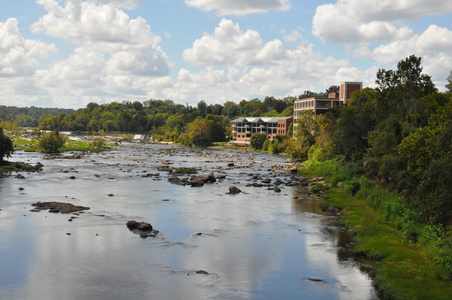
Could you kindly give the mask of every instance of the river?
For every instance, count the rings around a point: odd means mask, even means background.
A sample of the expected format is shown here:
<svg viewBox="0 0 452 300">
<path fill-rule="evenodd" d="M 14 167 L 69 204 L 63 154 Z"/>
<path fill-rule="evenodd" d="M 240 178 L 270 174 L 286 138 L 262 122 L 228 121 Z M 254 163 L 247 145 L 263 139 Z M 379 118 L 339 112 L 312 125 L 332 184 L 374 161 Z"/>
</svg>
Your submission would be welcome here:
<svg viewBox="0 0 452 300">
<path fill-rule="evenodd" d="M 200 150 L 168 145 L 121 145 L 102 153 L 87 155 L 80 159 L 48 158 L 49 154 L 16 152 L 10 160 L 44 164 L 43 171 L 36 173 L 21 173 L 26 179 L 19 179 L 14 176 L 0 180 L 0 299 L 109 299 L 348 299 L 371 300 L 378 299 L 371 282 L 362 265 L 349 256 L 348 251 L 350 241 L 335 217 L 322 212 L 318 208 L 319 198 L 309 195 L 305 187 L 286 185 L 290 180 L 290 172 L 278 170 L 289 165 L 288 157 L 236 150 Z M 159 167 L 164 165 L 171 169 L 196 167 L 199 174 L 213 173 L 224 178 L 200 187 L 183 186 L 170 183 L 168 171 Z M 88 211 L 79 215 L 32 211 L 31 203 L 55 201 L 91 207 Z M 150 222 L 159 232 L 156 237 L 142 238 L 128 230 L 125 223 L 129 220 Z M 265 179 L 270 180 L 272 187 L 279 180 L 281 192 L 265 187 L 245 186 Z M 239 194 L 228 194 L 229 186 L 236 186 L 243 191 Z M 228 168 L 230 160 L 235 164 Z"/>
</svg>

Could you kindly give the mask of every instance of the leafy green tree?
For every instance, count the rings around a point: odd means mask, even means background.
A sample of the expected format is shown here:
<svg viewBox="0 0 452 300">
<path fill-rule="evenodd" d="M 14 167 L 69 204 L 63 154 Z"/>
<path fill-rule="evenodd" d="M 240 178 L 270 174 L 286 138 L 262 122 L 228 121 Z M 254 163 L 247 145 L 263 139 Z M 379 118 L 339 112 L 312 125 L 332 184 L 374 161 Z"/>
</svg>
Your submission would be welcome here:
<svg viewBox="0 0 452 300">
<path fill-rule="evenodd" d="M 284 144 L 283 146 L 285 150 L 284 152 L 292 158 L 303 161 L 307 159 L 307 154 L 309 147 L 306 140 L 298 140 L 290 138 L 286 138 L 283 143 Z"/>
<path fill-rule="evenodd" d="M 265 133 L 255 133 L 251 136 L 250 140 L 250 144 L 253 149 L 257 150 L 261 150 L 263 147 L 264 142 L 267 140 L 267 134 Z"/>
<path fill-rule="evenodd" d="M 14 148 L 12 140 L 5 134 L 4 135 L 3 129 L 4 128 L 0 127 L 0 163 L 3 163 L 3 157 L 10 158 L 14 151 Z"/>
<path fill-rule="evenodd" d="M 315 142 L 315 140 L 319 133 L 319 128 L 316 114 L 311 110 L 306 110 L 301 112 L 296 124 L 295 129 L 295 137 L 300 140 L 306 140 L 309 145 L 313 145 Z"/>
<path fill-rule="evenodd" d="M 373 117 L 376 124 L 373 129 L 368 135 L 368 142 L 369 146 L 365 159 L 365 167 L 366 171 L 369 176 L 375 176 L 391 188 L 401 191 L 406 183 L 406 162 L 404 158 L 399 155 L 398 150 L 399 145 L 403 138 L 409 135 L 414 129 L 416 125 L 412 123 L 415 118 L 410 117 L 421 99 L 437 91 L 429 75 L 422 74 L 421 59 L 413 55 L 398 63 L 397 70 L 379 70 L 377 74 L 377 84 L 376 93 L 377 97 L 373 111 Z"/>
<path fill-rule="evenodd" d="M 202 117 L 205 117 L 207 113 L 207 105 L 205 101 L 203 100 L 202 100 L 198 102 L 197 107 L 197 108 L 199 112 Z"/>
<path fill-rule="evenodd" d="M 411 56 L 399 62 L 397 66 L 397 70 L 390 70 L 380 69 L 377 73 L 377 77 L 376 82 L 377 86 L 377 90 L 382 96 L 379 102 L 380 104 L 380 112 L 383 116 L 387 114 L 388 110 L 394 113 L 398 113 L 402 115 L 406 114 L 412 106 L 414 100 L 428 95 L 434 92 L 438 92 L 429 75 L 422 73 L 421 59 L 412 54 Z"/>
<path fill-rule="evenodd" d="M 339 92 L 340 87 L 336 85 L 334 85 L 330 86 L 327 90 L 326 88 L 326 92 L 325 92 L 327 96 L 330 93 Z"/>
<path fill-rule="evenodd" d="M 425 221 L 446 223 L 452 216 L 452 201 L 449 199 L 452 192 L 452 99 L 448 104 L 439 109 L 437 113 L 431 116 L 427 126 L 417 128 L 413 133 L 403 139 L 399 147 L 399 153 L 407 162 L 407 179 L 403 192 L 412 199 L 412 203 L 420 213 L 421 218 Z"/>
<path fill-rule="evenodd" d="M 228 122 L 228 120 L 223 117 L 210 114 L 209 114 L 204 118 L 207 120 L 211 123 L 211 134 L 212 142 L 222 142 L 226 140 L 226 129 Z"/>
<path fill-rule="evenodd" d="M 337 123 L 336 119 L 332 113 L 328 112 L 325 114 L 317 116 L 317 122 L 319 126 L 319 133 L 316 139 L 315 144 L 310 147 L 308 151 L 308 160 L 315 162 L 320 162 L 328 160 L 333 159 L 336 153 L 335 137 L 337 128 Z"/>
<path fill-rule="evenodd" d="M 212 143 L 211 128 L 211 124 L 208 120 L 198 117 L 191 123 L 188 126 L 189 131 L 188 132 L 189 138 L 191 145 L 195 146 L 206 147 L 210 146 Z"/>
<path fill-rule="evenodd" d="M 354 160 L 361 159 L 366 152 L 369 145 L 368 142 L 368 134 L 374 129 L 375 123 L 374 114 L 377 97 L 375 91 L 369 88 L 367 88 L 352 94 L 351 98 L 348 102 L 346 106 L 341 107 L 340 116 L 337 122 L 335 140 L 337 151 L 345 156 L 347 160 L 353 159 Z"/>
<path fill-rule="evenodd" d="M 52 132 L 48 132 L 42 136 L 40 140 L 39 141 L 39 146 L 46 152 L 50 153 L 54 153 L 58 152 L 61 147 L 63 147 L 66 142 L 68 138 L 68 137 L 64 135 L 60 135 L 58 131 L 54 131 Z"/>
<path fill-rule="evenodd" d="M 448 92 L 452 92 L 452 71 L 451 69 L 449 76 L 447 78 L 447 84 L 445 86 L 448 91 Z"/>
<path fill-rule="evenodd" d="M 222 113 L 224 115 L 230 117 L 238 116 L 239 114 L 240 107 L 235 103 L 231 101 L 227 101 L 224 105 L 224 107 Z"/>
</svg>

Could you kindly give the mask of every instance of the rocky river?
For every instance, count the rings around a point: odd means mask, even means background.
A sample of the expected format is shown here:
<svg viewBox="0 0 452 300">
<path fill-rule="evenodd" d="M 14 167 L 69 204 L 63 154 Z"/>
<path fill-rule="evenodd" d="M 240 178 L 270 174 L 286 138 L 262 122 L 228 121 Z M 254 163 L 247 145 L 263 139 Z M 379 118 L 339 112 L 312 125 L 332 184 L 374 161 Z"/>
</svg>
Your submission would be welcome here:
<svg viewBox="0 0 452 300">
<path fill-rule="evenodd" d="M 319 210 L 320 198 L 310 192 L 305 179 L 290 171 L 293 165 L 287 157 L 239 150 L 194 149 L 169 145 L 148 145 L 122 144 L 102 153 L 86 153 L 69 157 L 36 153 L 16 152 L 10 160 L 43 165 L 41 172 L 24 172 L 0 179 L 0 299 L 209 299 L 349 299 L 370 300 L 377 299 L 365 266 L 349 256 L 350 241 L 344 229 L 339 226 L 337 215 Z"/>
</svg>

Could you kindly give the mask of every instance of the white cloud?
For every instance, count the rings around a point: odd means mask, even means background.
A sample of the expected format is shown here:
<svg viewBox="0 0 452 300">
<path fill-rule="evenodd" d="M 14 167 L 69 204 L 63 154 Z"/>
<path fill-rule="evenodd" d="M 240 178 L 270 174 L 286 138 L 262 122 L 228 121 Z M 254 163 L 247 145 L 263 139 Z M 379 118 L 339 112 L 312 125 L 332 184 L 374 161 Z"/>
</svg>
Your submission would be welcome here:
<svg viewBox="0 0 452 300">
<path fill-rule="evenodd" d="M 430 25 L 423 33 L 414 35 L 408 39 L 396 41 L 380 45 L 372 50 L 364 46 L 356 49 L 354 53 L 357 57 L 364 58 L 371 58 L 379 65 L 390 65 L 395 66 L 400 61 L 413 54 L 422 58 L 423 71 L 427 74 L 431 75 L 433 80 L 439 89 L 443 90 L 446 78 L 452 66 L 452 54 L 449 49 L 452 49 L 452 31 L 446 28 L 440 27 L 436 25 Z"/>
<path fill-rule="evenodd" d="M 386 22 L 378 21 L 362 22 L 354 13 L 349 11 L 349 3 L 340 1 L 335 5 L 329 4 L 323 5 L 318 7 L 313 18 L 313 27 L 312 31 L 313 35 L 319 37 L 323 42 L 334 43 L 360 44 L 391 40 L 407 37 L 413 33 L 408 27 L 397 28 L 390 23 Z"/>
<path fill-rule="evenodd" d="M 289 34 L 287 34 L 283 29 L 282 34 L 284 34 L 284 38 L 283 36 L 284 41 L 289 42 L 296 42 L 302 40 L 302 34 L 297 30 L 291 30 L 293 31 Z"/>
<path fill-rule="evenodd" d="M 40 66 L 40 61 L 47 59 L 50 53 L 56 52 L 56 47 L 52 44 L 46 44 L 42 42 L 27 39 L 23 38 L 19 31 L 17 19 L 10 18 L 4 23 L 0 22 L 0 77 L 7 76 L 28 76 L 32 75 L 36 67 Z"/>
<path fill-rule="evenodd" d="M 185 2 L 188 6 L 193 7 L 200 9 L 204 11 L 211 11 L 216 10 L 221 16 L 228 15 L 244 15 L 256 13 L 263 13 L 267 12 L 271 10 L 277 10 L 282 11 L 290 9 L 291 5 L 289 0 L 185 0 Z"/>
<path fill-rule="evenodd" d="M 437 54 L 440 55 L 450 56 L 450 50 L 452 47 L 452 31 L 446 28 L 439 27 L 436 25 L 430 25 L 421 35 L 414 35 L 409 38 L 404 40 L 400 40 L 378 46 L 372 51 L 366 47 L 362 47 L 356 50 L 355 53 L 358 57 L 371 58 L 380 64 L 394 64 L 404 58 L 412 54 L 419 56 L 424 56 Z"/>
<path fill-rule="evenodd" d="M 205 33 L 203 37 L 195 41 L 192 48 L 186 49 L 183 53 L 184 59 L 194 65 L 211 65 L 234 64 L 238 66 L 245 66 L 254 64 L 254 58 L 256 54 L 262 47 L 262 40 L 258 32 L 251 30 L 247 30 L 246 32 L 242 32 L 238 24 L 233 24 L 232 20 L 222 19 L 218 26 L 215 30 L 214 34 L 209 34 Z"/>
<path fill-rule="evenodd" d="M 154 35 L 144 19 L 140 17 L 133 19 L 112 4 L 98 5 L 93 2 L 67 1 L 64 7 L 59 5 L 57 1 L 51 0 L 38 0 L 48 12 L 40 20 L 32 25 L 33 32 L 38 33 L 43 32 L 49 35 L 71 41 L 76 47 L 72 55 L 65 59 L 56 62 L 47 69 L 38 70 L 34 77 L 39 87 L 47 92 L 58 106 L 77 106 L 77 101 L 91 97 L 123 99 L 132 95 L 146 95 L 152 90 L 158 90 L 159 81 L 153 79 L 161 77 L 167 77 L 172 66 L 167 56 L 160 47 L 160 37 Z"/>
<path fill-rule="evenodd" d="M 323 41 L 329 43 L 363 44 L 382 41 L 391 41 L 409 38 L 412 34 L 412 30 L 405 26 L 397 27 L 394 23 L 404 20 L 411 19 L 418 19 L 425 15 L 442 15 L 452 12 L 452 2 L 439 0 L 426 1 L 422 0 L 383 1 L 363 0 L 339 0 L 334 4 L 325 4 L 318 7 L 313 20 L 313 28 L 312 33 Z"/>
<path fill-rule="evenodd" d="M 148 0 L 91 0 L 92 2 L 101 4 L 110 3 L 115 5 L 116 7 L 128 9 L 132 9 L 142 2 L 146 1 Z"/>
<path fill-rule="evenodd" d="M 244 41 L 243 36 L 250 32 L 242 32 L 237 25 L 233 25 L 231 21 L 223 20 L 213 35 L 205 34 L 203 38 L 194 43 L 193 48 L 186 50 L 184 57 L 192 63 L 205 64 L 206 66 L 204 70 L 195 74 L 186 69 L 180 71 L 175 85 L 176 89 L 180 94 L 173 94 L 174 99 L 188 98 L 195 102 L 204 99 L 209 99 L 218 103 L 223 103 L 228 100 L 236 101 L 256 97 L 262 99 L 266 96 L 283 97 L 290 95 L 297 96 L 307 90 L 320 91 L 326 86 L 337 84 L 345 79 L 336 80 L 338 70 L 349 65 L 348 60 L 340 60 L 330 57 L 325 58 L 318 52 L 314 51 L 313 45 L 301 40 L 296 50 L 288 50 L 284 48 L 283 42 L 277 39 L 269 42 L 262 46 L 261 39 L 257 32 L 253 33 L 255 43 L 243 43 L 252 47 L 244 47 L 239 41 Z M 234 28 L 228 40 L 218 52 L 216 45 L 220 45 L 221 36 L 218 31 L 223 32 L 225 26 Z M 221 68 L 224 61 L 230 62 L 228 69 Z M 360 75 L 358 72 L 353 78 L 349 80 L 358 80 Z M 206 60 L 205 57 L 209 55 L 218 59 Z"/>
</svg>

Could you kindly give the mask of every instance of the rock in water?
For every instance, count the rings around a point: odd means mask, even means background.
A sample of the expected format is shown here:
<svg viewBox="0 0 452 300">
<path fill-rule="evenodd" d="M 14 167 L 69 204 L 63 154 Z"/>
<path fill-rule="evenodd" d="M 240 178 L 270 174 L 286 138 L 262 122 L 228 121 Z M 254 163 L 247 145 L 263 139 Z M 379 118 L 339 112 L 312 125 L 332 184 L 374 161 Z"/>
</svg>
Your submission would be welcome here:
<svg viewBox="0 0 452 300">
<path fill-rule="evenodd" d="M 126 225 L 130 230 L 134 230 L 147 231 L 152 231 L 153 229 L 152 225 L 148 223 L 144 222 L 138 222 L 134 220 L 131 220 L 127 222 Z"/>
<path fill-rule="evenodd" d="M 230 186 L 229 189 L 229 194 L 237 194 L 241 192 L 242 191 L 235 186 Z"/>
</svg>

